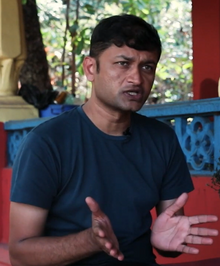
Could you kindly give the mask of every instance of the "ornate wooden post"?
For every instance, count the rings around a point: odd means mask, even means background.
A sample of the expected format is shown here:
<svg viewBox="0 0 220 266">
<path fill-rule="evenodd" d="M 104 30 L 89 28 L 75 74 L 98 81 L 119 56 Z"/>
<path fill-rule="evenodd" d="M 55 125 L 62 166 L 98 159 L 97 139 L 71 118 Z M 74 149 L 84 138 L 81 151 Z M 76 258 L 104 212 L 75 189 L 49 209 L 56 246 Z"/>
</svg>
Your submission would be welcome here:
<svg viewBox="0 0 220 266">
<path fill-rule="evenodd" d="M 18 87 L 18 78 L 19 72 L 26 58 L 26 50 L 24 38 L 24 30 L 22 16 L 21 11 L 22 13 L 20 2 L 19 0 L 9 0 L 11 1 L 4 0 L 0 0 L 0 8 L 1 12 L 0 23 L 0 60 L 1 64 L 0 73 L 0 96 L 16 95 Z"/>
<path fill-rule="evenodd" d="M 15 120 L 29 118 L 38 117 L 38 110 L 31 105 L 27 104 L 21 97 L 17 95 L 18 85 L 18 79 L 20 70 L 25 60 L 26 56 L 26 51 L 24 33 L 24 28 L 21 3 L 21 0 L 0 0 L 0 121 Z"/>
</svg>

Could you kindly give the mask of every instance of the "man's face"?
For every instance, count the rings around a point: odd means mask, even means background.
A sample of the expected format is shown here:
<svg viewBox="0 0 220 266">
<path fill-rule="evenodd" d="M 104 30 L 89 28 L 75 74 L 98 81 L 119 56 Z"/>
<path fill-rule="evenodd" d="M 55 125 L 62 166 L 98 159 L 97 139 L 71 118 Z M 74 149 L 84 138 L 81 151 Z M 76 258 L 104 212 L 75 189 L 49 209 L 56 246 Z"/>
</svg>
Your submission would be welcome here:
<svg viewBox="0 0 220 266">
<path fill-rule="evenodd" d="M 140 51 L 127 47 L 129 46 L 118 47 L 114 45 L 104 51 L 99 58 L 99 71 L 97 71 L 97 66 L 94 58 L 90 58 L 90 74 L 86 77 L 93 83 L 93 87 L 91 99 L 93 101 L 101 107 L 114 111 L 118 111 L 122 112 L 127 111 L 136 111 L 140 109 L 147 99 L 151 90 L 154 81 L 156 68 L 158 60 L 158 52 L 156 51 L 151 52 L 145 51 Z"/>
</svg>

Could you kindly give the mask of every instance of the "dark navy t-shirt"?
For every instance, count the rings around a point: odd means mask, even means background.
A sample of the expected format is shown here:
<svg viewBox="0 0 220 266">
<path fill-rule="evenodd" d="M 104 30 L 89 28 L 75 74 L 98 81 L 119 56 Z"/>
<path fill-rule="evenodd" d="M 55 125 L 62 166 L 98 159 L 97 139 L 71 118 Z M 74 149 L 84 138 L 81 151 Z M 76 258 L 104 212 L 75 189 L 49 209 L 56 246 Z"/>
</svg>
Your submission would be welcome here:
<svg viewBox="0 0 220 266">
<path fill-rule="evenodd" d="M 125 261 L 144 263 L 154 265 L 155 259 L 150 242 L 150 228 L 152 221 L 150 211 L 159 201 L 177 198 L 181 193 L 191 191 L 193 187 L 191 179 L 185 160 L 174 131 L 168 126 L 156 120 L 134 113 L 131 120 L 130 134 L 123 136 L 111 136 L 104 133 L 95 126 L 84 113 L 80 106 L 70 111 L 51 119 L 37 127 L 30 132 L 21 146 L 13 168 L 13 176 L 11 194 L 11 201 L 29 204 L 47 209 L 49 213 L 45 229 L 45 236 L 61 236 L 82 231 L 91 227 L 91 213 L 85 202 L 87 196 L 93 197 L 99 204 L 110 220 L 114 231 L 118 239 L 121 251 L 125 254 Z M 75 264 L 78 265 L 101 265 L 106 262 L 112 263 L 116 260 L 102 252 Z"/>
</svg>

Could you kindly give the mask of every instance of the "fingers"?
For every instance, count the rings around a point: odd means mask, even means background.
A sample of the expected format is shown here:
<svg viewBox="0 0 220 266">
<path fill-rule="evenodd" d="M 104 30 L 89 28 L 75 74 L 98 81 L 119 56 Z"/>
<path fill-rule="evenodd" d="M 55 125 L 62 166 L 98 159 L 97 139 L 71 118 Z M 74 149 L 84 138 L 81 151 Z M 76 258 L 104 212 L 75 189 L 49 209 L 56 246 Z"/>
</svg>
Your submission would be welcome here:
<svg viewBox="0 0 220 266">
<path fill-rule="evenodd" d="M 106 216 L 102 211 L 100 208 L 98 203 L 91 197 L 87 197 L 85 200 L 90 210 L 94 216 L 94 218 L 100 218 L 100 219 Z"/>
<path fill-rule="evenodd" d="M 218 217 L 214 215 L 196 215 L 198 216 L 193 216 L 189 217 L 189 221 L 191 225 L 196 224 L 211 222 L 215 222 L 218 221 Z"/>
<path fill-rule="evenodd" d="M 186 193 L 184 193 L 180 195 L 174 203 L 165 210 L 165 213 L 170 217 L 171 217 L 186 204 L 188 198 L 188 194 Z"/>
<path fill-rule="evenodd" d="M 205 228 L 195 227 L 191 227 L 190 230 L 189 234 L 191 235 L 204 236 L 217 236 L 218 234 L 218 230 Z"/>
<path fill-rule="evenodd" d="M 91 197 L 87 197 L 85 200 L 88 206 L 92 213 L 97 213 L 100 209 L 98 203 Z"/>
<path fill-rule="evenodd" d="M 92 198 L 88 196 L 85 200 L 89 208 L 92 213 L 92 237 L 94 240 L 95 245 L 99 246 L 98 247 L 109 255 L 119 260 L 123 260 L 125 258 L 119 249 L 118 239 L 117 241 L 117 239 L 112 228 L 111 223 L 108 217 L 101 210 L 98 203 Z"/>
<path fill-rule="evenodd" d="M 121 261 L 124 259 L 124 255 L 122 253 L 119 249 L 120 248 L 118 248 L 113 245 L 114 244 L 110 242 L 105 239 L 101 240 L 106 243 L 102 244 L 104 246 L 103 251 L 104 251 L 109 255 Z"/>
<path fill-rule="evenodd" d="M 106 247 L 107 250 L 106 253 L 115 258 L 121 261 L 124 259 L 124 255 L 120 252 L 120 250 L 112 248 L 112 245 L 110 243 L 106 243 L 105 247 Z"/>
<path fill-rule="evenodd" d="M 200 244 L 198 245 L 203 244 L 210 245 L 214 242 L 213 241 L 211 238 L 207 238 L 198 236 L 188 235 L 185 239 L 185 243 L 190 244 Z"/>
<path fill-rule="evenodd" d="M 200 251 L 196 248 L 184 245 L 180 245 L 178 246 L 176 251 L 183 253 L 192 254 L 198 254 L 199 252 Z"/>
<path fill-rule="evenodd" d="M 91 197 L 87 197 L 85 200 L 89 208 L 92 213 L 94 218 L 102 220 L 106 218 L 105 214 L 102 212 L 100 208 L 98 203 Z M 102 223 L 96 223 L 93 227 L 93 228 L 95 235 L 101 238 L 104 238 L 105 236 L 104 230 L 102 230 Z"/>
<path fill-rule="evenodd" d="M 188 244 L 202 244 L 211 245 L 213 242 L 214 241 L 210 238 L 206 238 L 198 236 L 188 235 L 185 239 L 185 241 L 184 242 Z M 182 244 L 177 247 L 177 251 L 182 253 L 193 254 L 198 254 L 199 252 L 200 251 L 196 248 L 192 247 Z"/>
<path fill-rule="evenodd" d="M 211 245 L 213 243 L 213 239 L 206 237 L 201 237 L 204 236 L 217 236 L 218 234 L 218 230 L 205 228 L 193 227 L 195 228 L 190 228 L 190 232 L 189 235 L 187 235 L 184 242 L 188 244 L 202 244 Z"/>
</svg>

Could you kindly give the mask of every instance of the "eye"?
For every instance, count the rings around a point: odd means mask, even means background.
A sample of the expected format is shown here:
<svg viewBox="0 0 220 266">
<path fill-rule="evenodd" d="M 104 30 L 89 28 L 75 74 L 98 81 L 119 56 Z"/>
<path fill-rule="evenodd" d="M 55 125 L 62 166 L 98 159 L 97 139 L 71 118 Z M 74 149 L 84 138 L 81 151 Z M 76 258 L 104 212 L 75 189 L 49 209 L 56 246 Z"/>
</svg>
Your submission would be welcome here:
<svg viewBox="0 0 220 266">
<path fill-rule="evenodd" d="M 154 67 L 151 65 L 143 65 L 143 67 L 142 68 L 147 71 L 154 71 Z"/>
<path fill-rule="evenodd" d="M 121 66 L 128 66 L 129 63 L 126 61 L 118 61 L 117 64 Z"/>
</svg>

